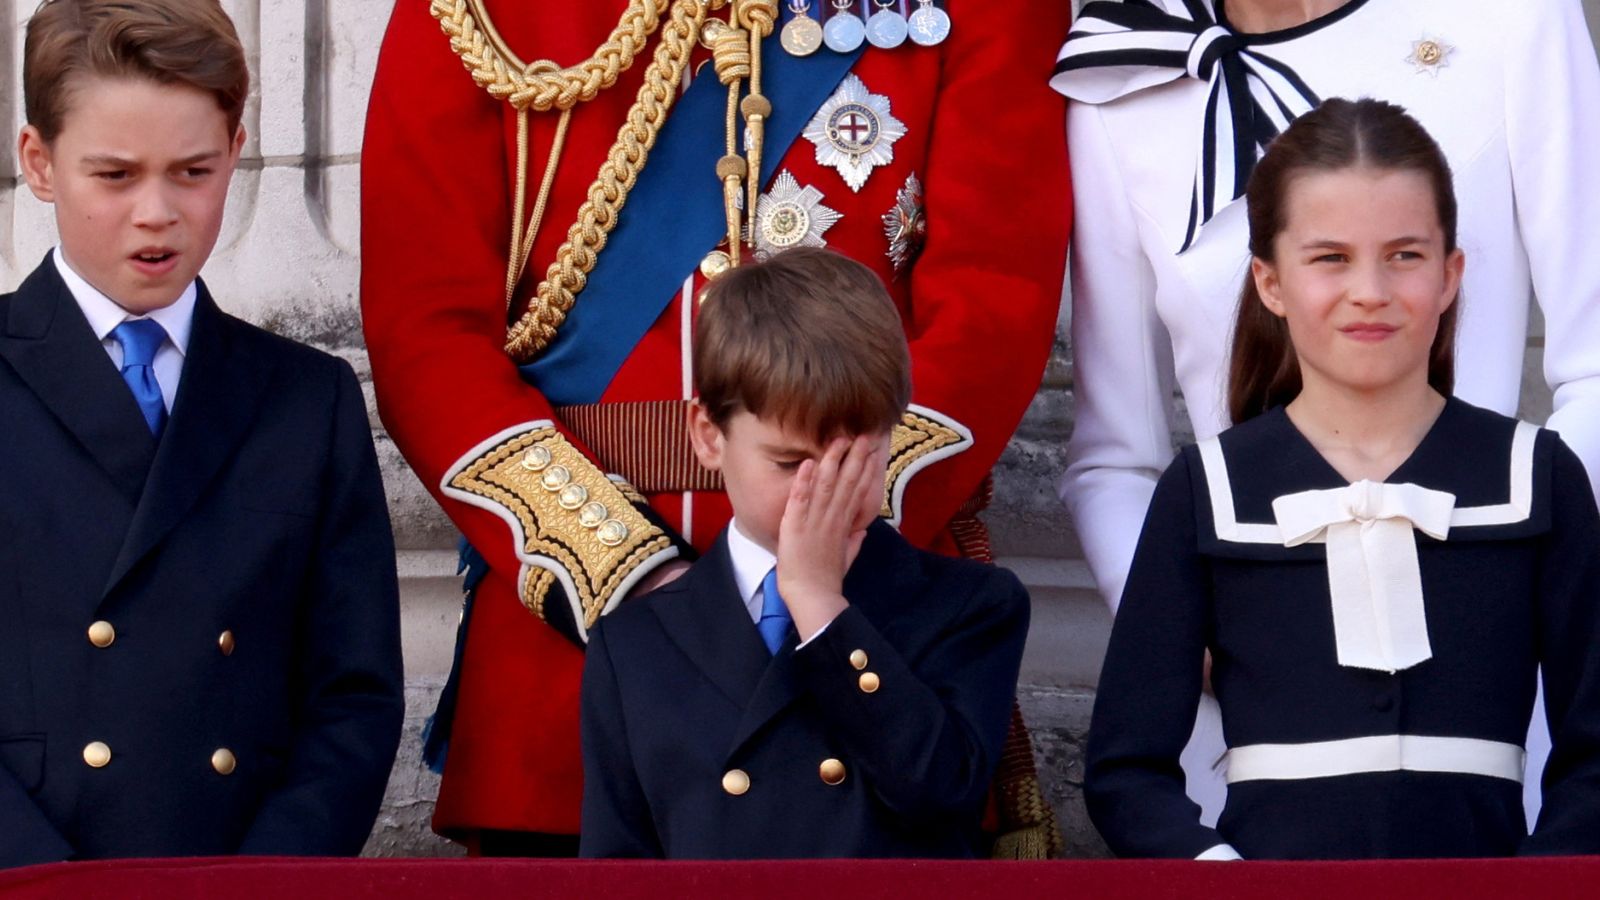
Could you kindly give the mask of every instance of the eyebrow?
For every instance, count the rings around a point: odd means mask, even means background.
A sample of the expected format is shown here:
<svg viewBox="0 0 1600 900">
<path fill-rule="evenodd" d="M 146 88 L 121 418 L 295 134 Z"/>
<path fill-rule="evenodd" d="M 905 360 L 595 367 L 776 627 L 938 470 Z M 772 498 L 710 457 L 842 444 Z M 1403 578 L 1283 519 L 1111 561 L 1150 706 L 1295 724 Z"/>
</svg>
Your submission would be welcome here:
<svg viewBox="0 0 1600 900">
<path fill-rule="evenodd" d="M 765 453 L 775 456 L 809 456 L 812 451 L 808 448 L 793 445 L 773 444 L 767 444 L 763 443 L 761 448 Z"/>
<path fill-rule="evenodd" d="M 1317 249 L 1333 249 L 1340 250 L 1345 249 L 1351 245 L 1341 241 L 1324 238 L 1302 244 L 1300 248 L 1304 250 Z M 1429 238 L 1421 236 L 1406 235 L 1383 242 L 1383 246 L 1389 247 L 1423 243 L 1427 243 Z"/>
<path fill-rule="evenodd" d="M 130 168 L 139 168 L 139 162 L 112 155 L 93 155 L 82 158 L 82 162 L 87 165 L 97 167 Z M 174 167 L 185 167 L 219 158 L 223 154 L 218 150 L 206 151 L 175 161 Z"/>
</svg>

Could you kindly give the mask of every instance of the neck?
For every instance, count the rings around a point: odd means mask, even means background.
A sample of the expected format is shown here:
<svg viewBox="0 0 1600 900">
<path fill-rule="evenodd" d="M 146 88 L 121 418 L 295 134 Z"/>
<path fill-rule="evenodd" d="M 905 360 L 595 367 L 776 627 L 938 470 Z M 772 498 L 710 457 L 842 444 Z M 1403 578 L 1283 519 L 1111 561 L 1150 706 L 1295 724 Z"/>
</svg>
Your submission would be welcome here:
<svg viewBox="0 0 1600 900">
<path fill-rule="evenodd" d="M 1383 480 L 1417 448 L 1445 405 L 1445 399 L 1421 377 L 1376 391 L 1364 391 L 1328 382 L 1306 370 L 1303 390 L 1284 410 L 1298 430 L 1349 480 Z"/>
<path fill-rule="evenodd" d="M 1350 0 L 1227 0 L 1225 7 L 1228 20 L 1235 30 L 1242 33 L 1264 33 L 1297 27 L 1336 10 L 1346 4 Z"/>
</svg>

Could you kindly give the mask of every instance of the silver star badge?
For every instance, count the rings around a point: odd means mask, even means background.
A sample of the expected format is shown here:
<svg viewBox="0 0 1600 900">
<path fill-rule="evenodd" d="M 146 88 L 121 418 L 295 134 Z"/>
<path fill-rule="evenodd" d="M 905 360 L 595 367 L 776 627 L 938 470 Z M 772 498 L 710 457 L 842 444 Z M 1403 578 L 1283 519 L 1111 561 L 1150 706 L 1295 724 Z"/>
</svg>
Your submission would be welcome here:
<svg viewBox="0 0 1600 900">
<path fill-rule="evenodd" d="M 827 245 L 822 235 L 841 218 L 841 214 L 820 203 L 823 194 L 813 186 L 802 187 L 786 169 L 775 177 L 769 190 L 759 196 L 752 226 L 752 239 L 757 257 L 761 260 L 796 246 L 822 247 Z"/>
<path fill-rule="evenodd" d="M 1424 34 L 1424 37 L 1412 42 L 1412 49 L 1405 61 L 1413 65 L 1417 74 L 1426 73 L 1432 77 L 1437 77 L 1439 70 L 1449 65 L 1449 56 L 1456 48 L 1435 37 Z"/>
<path fill-rule="evenodd" d="M 926 234 L 926 222 L 922 199 L 922 186 L 913 172 L 897 194 L 896 203 L 882 217 L 885 233 L 889 244 L 888 253 L 895 276 L 899 276 L 920 252 Z"/>
<path fill-rule="evenodd" d="M 893 160 L 892 144 L 906 133 L 905 126 L 891 114 L 888 96 L 870 93 L 859 77 L 849 73 L 835 92 L 819 109 L 803 133 L 815 145 L 817 163 L 835 168 L 853 191 L 859 191 L 875 167 L 888 164 Z"/>
</svg>

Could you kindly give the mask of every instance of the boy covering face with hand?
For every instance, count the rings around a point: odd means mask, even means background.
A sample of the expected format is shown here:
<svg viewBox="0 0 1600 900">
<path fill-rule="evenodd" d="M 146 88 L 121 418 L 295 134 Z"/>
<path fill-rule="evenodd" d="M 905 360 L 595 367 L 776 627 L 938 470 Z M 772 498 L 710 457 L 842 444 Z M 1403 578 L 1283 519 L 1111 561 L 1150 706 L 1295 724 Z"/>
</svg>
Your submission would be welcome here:
<svg viewBox="0 0 1600 900">
<path fill-rule="evenodd" d="M 984 855 L 979 820 L 1004 739 L 1027 627 L 1028 597 L 1013 575 L 993 567 L 918 551 L 876 516 L 882 507 L 889 439 L 910 395 L 909 356 L 897 312 L 871 270 L 833 252 L 798 248 L 720 276 L 707 290 L 694 331 L 696 401 L 688 426 L 700 462 L 723 475 L 735 518 L 712 550 L 675 582 L 604 617 L 591 635 L 583 683 L 582 732 L 585 778 L 582 855 L 687 858 L 868 857 L 967 857 Z"/>
</svg>

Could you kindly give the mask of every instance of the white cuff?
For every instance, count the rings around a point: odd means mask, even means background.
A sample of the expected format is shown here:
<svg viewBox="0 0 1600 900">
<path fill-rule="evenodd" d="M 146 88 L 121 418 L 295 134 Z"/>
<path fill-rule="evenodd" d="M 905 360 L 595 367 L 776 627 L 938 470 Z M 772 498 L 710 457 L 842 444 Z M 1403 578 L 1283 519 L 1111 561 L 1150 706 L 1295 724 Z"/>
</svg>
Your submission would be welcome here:
<svg viewBox="0 0 1600 900">
<path fill-rule="evenodd" d="M 1198 861 L 1227 861 L 1242 860 L 1243 858 L 1231 845 L 1224 843 L 1213 846 L 1194 858 Z"/>
<path fill-rule="evenodd" d="M 815 632 L 812 636 L 796 645 L 796 651 L 805 647 L 821 636 L 832 623 L 833 619 L 831 619 Z"/>
</svg>

